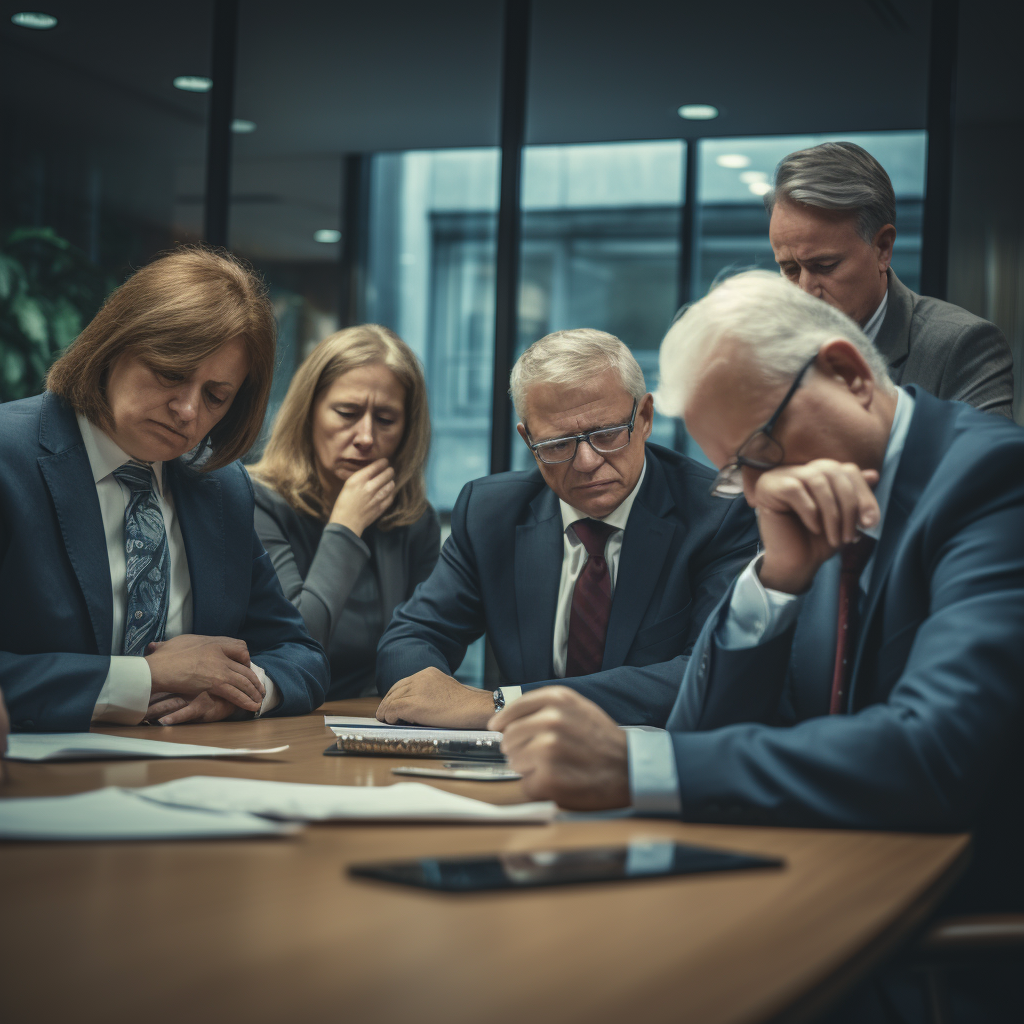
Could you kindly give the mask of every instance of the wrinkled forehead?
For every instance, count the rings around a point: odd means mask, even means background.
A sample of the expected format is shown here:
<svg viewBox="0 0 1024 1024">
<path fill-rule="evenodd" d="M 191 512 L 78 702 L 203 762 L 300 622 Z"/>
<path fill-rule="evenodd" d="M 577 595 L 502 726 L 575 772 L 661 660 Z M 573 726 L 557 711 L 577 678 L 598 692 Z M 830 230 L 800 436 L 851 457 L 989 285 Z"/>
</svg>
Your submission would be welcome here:
<svg viewBox="0 0 1024 1024">
<path fill-rule="evenodd" d="M 533 438 L 561 436 L 629 421 L 634 399 L 623 385 L 616 372 L 612 370 L 597 375 L 589 380 L 574 384 L 536 382 L 530 386 L 525 396 L 524 421 Z"/>
</svg>

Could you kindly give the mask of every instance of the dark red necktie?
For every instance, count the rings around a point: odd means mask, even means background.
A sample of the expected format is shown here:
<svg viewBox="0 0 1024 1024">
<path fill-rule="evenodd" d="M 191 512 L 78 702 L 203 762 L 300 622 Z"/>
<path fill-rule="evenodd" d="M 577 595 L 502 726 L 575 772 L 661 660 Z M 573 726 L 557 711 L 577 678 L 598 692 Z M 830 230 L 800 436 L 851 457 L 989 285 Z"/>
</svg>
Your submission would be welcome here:
<svg viewBox="0 0 1024 1024">
<path fill-rule="evenodd" d="M 586 675 L 599 671 L 601 667 L 611 606 L 611 575 L 604 555 L 607 539 L 617 528 L 593 519 L 582 519 L 572 523 L 572 528 L 587 551 L 588 559 L 577 579 L 574 589 L 571 608 L 567 649 L 566 676 Z"/>
<path fill-rule="evenodd" d="M 863 534 L 858 542 L 845 545 L 842 550 L 838 609 L 836 654 L 830 704 L 830 714 L 843 713 L 849 686 L 853 657 L 855 653 L 859 620 L 859 596 L 858 589 L 860 577 L 875 547 L 875 540 Z"/>
</svg>

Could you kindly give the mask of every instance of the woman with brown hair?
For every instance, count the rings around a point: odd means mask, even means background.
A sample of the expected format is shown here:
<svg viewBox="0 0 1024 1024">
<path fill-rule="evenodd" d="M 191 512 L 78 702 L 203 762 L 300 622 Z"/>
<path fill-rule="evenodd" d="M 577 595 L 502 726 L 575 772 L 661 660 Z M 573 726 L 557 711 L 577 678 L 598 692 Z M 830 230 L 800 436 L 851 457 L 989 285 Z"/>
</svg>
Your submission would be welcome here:
<svg viewBox="0 0 1024 1024">
<path fill-rule="evenodd" d="M 323 645 L 331 661 L 331 699 L 374 693 L 376 645 L 394 610 L 432 570 L 438 558 L 440 533 L 436 514 L 426 499 L 424 469 L 429 447 L 430 427 L 425 381 L 418 360 L 405 343 L 386 327 L 367 324 L 342 330 L 322 341 L 296 372 L 277 417 L 264 456 L 249 470 L 256 481 L 256 529 L 274 564 L 285 593 L 299 609 L 312 636 Z"/>
<path fill-rule="evenodd" d="M 44 394 L 0 406 L 0 675 L 14 730 L 85 731 L 95 722 L 172 724 L 309 711 L 321 704 L 327 683 L 327 664 L 281 588 L 253 529 L 253 487 L 237 460 L 251 445 L 261 429 L 271 382 L 276 334 L 272 310 L 260 282 L 233 258 L 191 247 L 162 257 L 137 272 L 117 290 L 50 371 Z"/>
</svg>

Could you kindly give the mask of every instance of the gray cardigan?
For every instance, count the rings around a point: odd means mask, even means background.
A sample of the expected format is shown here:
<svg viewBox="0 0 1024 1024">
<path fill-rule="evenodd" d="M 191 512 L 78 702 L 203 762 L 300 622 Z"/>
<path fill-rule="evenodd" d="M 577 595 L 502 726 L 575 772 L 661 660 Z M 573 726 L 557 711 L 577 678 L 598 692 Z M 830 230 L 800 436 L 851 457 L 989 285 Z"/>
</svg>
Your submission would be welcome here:
<svg viewBox="0 0 1024 1024">
<path fill-rule="evenodd" d="M 277 492 L 254 480 L 256 531 L 269 554 L 286 597 L 298 608 L 312 637 L 322 645 L 330 658 L 332 682 L 329 700 L 374 692 L 375 656 L 377 643 L 396 606 L 409 598 L 417 584 L 429 576 L 439 556 L 440 530 L 437 515 L 430 506 L 416 523 L 384 532 L 371 525 L 360 538 L 343 525 L 326 524 L 293 508 Z"/>
<path fill-rule="evenodd" d="M 1013 387 L 1012 358 L 1008 344 L 998 327 L 953 304 L 916 294 L 902 284 L 890 268 L 886 313 L 876 339 L 876 346 L 888 363 L 890 376 L 896 384 L 917 384 L 939 398 L 962 401 L 983 410 L 1012 418 Z"/>
</svg>

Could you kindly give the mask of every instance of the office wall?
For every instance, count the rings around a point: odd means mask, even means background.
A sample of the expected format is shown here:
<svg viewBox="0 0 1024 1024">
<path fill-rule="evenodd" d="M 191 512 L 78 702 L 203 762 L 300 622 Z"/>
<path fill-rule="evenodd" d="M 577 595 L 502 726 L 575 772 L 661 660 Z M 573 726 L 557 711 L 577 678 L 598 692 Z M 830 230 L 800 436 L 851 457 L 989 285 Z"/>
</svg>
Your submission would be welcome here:
<svg viewBox="0 0 1024 1024">
<path fill-rule="evenodd" d="M 1024 13 L 1020 5 L 988 0 L 976 0 L 961 5 L 956 96 L 948 299 L 999 325 L 1010 343 L 1015 365 L 1015 419 L 1024 424 L 1024 64 L 1021 59 L 1020 42 L 1024 35 Z"/>
</svg>

